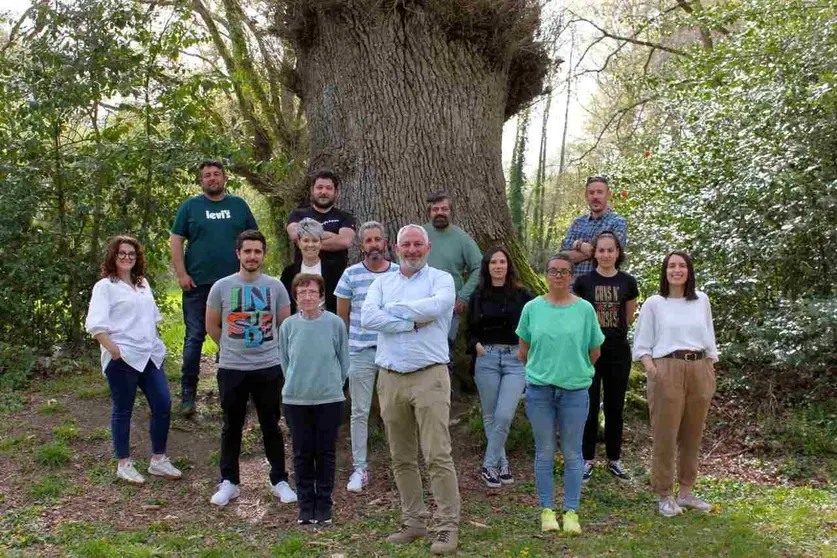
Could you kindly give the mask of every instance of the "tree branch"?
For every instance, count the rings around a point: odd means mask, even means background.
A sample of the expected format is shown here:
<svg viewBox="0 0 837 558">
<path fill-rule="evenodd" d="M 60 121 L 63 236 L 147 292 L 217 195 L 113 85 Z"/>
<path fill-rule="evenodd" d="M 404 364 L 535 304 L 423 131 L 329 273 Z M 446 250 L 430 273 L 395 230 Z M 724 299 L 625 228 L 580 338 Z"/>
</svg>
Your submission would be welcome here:
<svg viewBox="0 0 837 558">
<path fill-rule="evenodd" d="M 639 100 L 613 113 L 600 131 L 593 145 L 578 157 L 572 161 L 572 164 L 577 164 L 596 149 L 597 149 L 604 135 L 614 122 L 615 120 L 618 127 L 622 120 L 628 112 L 640 106 L 642 106 L 658 98 L 658 94 L 653 96 Z"/>
<path fill-rule="evenodd" d="M 650 47 L 681 56 L 688 57 L 690 56 L 684 51 L 657 43 L 643 40 L 636 38 L 641 31 L 639 31 L 633 36 L 622 36 L 608 31 L 596 23 L 588 19 L 576 16 L 578 20 L 585 22 L 592 26 L 604 36 L 611 39 L 641 46 Z"/>
</svg>

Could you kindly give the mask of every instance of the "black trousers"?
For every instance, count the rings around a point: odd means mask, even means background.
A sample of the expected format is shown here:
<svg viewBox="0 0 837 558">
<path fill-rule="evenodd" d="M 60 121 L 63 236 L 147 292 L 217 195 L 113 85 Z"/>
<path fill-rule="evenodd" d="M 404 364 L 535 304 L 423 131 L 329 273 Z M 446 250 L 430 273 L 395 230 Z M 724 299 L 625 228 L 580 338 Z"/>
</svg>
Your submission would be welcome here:
<svg viewBox="0 0 837 558">
<path fill-rule="evenodd" d="M 220 463 L 221 478 L 235 484 L 240 484 L 239 465 L 243 428 L 245 424 L 248 399 L 252 398 L 258 417 L 262 434 L 265 453 L 270 465 L 270 481 L 272 485 L 288 480 L 288 475 L 285 465 L 284 442 L 278 423 L 280 416 L 280 396 L 283 383 L 283 376 L 279 366 L 247 371 L 218 368 L 217 377 L 223 417 Z"/>
<path fill-rule="evenodd" d="M 332 495 L 334 484 L 336 461 L 336 443 L 343 412 L 344 401 L 319 405 L 283 405 L 286 420 L 291 432 L 294 457 L 294 469 L 300 513 L 330 512 L 332 507 Z"/>
<path fill-rule="evenodd" d="M 594 460 L 598 430 L 598 418 L 600 399 L 602 399 L 605 419 L 605 441 L 607 459 L 614 461 L 620 459 L 623 434 L 623 412 L 631 365 L 631 351 L 627 341 L 613 342 L 608 340 L 602 347 L 601 355 L 595 366 L 595 374 L 589 390 L 589 412 L 583 435 L 582 450 L 584 460 Z M 603 398 L 600 397 L 603 386 Z"/>
</svg>

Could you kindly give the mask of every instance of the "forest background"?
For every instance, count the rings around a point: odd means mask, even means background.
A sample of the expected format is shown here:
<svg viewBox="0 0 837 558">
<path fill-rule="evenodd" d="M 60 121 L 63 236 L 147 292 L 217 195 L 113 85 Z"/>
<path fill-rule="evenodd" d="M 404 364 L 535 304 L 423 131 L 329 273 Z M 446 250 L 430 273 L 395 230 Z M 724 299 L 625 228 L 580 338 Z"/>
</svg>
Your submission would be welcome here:
<svg viewBox="0 0 837 558">
<path fill-rule="evenodd" d="M 696 261 L 699 287 L 709 294 L 730 391 L 755 417 L 769 418 L 779 441 L 802 437 L 811 456 L 833 460 L 837 452 L 837 405 L 833 400 L 837 368 L 837 267 L 832 262 L 837 241 L 837 6 L 828 0 L 620 0 L 549 2 L 471 0 L 464 2 L 371 2 L 369 8 L 431 14 L 451 42 L 506 44 L 512 25 L 529 29 L 523 102 L 506 110 L 503 166 L 509 230 L 494 236 L 478 231 L 479 212 L 463 203 L 453 216 L 487 248 L 490 240 L 514 243 L 528 285 L 537 290 L 544 257 L 556 250 L 572 218 L 584 212 L 583 181 L 588 173 L 610 177 L 614 209 L 628 218 L 630 243 L 627 269 L 639 278 L 643 299 L 657 290 L 661 257 L 672 248 L 688 249 Z M 0 349 L 0 402 L 11 410 L 32 379 L 87 367 L 96 349 L 81 328 L 105 242 L 112 234 L 131 232 L 145 245 L 151 280 L 167 319 L 164 334 L 173 359 L 182 345 L 179 299 L 169 268 L 168 231 L 179 203 L 198 192 L 195 163 L 210 156 L 228 163 L 231 191 L 246 198 L 273 242 L 267 269 L 277 275 L 289 256 L 284 217 L 306 197 L 305 176 L 320 160 L 311 153 L 321 132 L 319 119 L 312 134 L 303 101 L 308 78 L 299 69 L 306 38 L 295 25 L 328 13 L 341 3 L 240 0 L 81 0 L 36 2 L 0 19 Z M 820 476 L 833 486 L 835 468 L 817 463 L 795 471 L 797 478 Z M 483 188 L 477 179 L 463 186 L 467 193 Z M 747 447 L 766 448 L 767 434 Z M 802 425 L 791 433 L 780 425 Z"/>
</svg>

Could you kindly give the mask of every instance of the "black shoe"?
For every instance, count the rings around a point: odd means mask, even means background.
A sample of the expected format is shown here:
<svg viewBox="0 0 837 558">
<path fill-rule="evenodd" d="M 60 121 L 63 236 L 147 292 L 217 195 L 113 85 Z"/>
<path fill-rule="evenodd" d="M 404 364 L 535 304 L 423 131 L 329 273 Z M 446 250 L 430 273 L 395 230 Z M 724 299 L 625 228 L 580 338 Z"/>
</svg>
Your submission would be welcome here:
<svg viewBox="0 0 837 558">
<path fill-rule="evenodd" d="M 495 468 L 489 468 L 483 467 L 481 470 L 480 476 L 483 481 L 485 485 L 491 488 L 498 488 L 502 485 L 497 475 L 497 472 Z"/>
<path fill-rule="evenodd" d="M 594 465 L 593 461 L 584 461 L 583 470 L 582 481 L 586 483 L 592 478 Z"/>
<path fill-rule="evenodd" d="M 195 389 L 184 389 L 182 393 L 180 409 L 181 414 L 188 418 L 189 417 L 193 416 L 196 410 L 196 404 Z"/>
<path fill-rule="evenodd" d="M 621 480 L 626 481 L 632 480 L 629 473 L 625 470 L 620 460 L 610 461 L 609 460 L 607 468 L 610 473 L 615 477 Z"/>
<path fill-rule="evenodd" d="M 498 478 L 501 483 L 505 485 L 514 484 L 514 479 L 510 470 L 508 463 L 507 463 L 499 468 Z"/>
<path fill-rule="evenodd" d="M 332 523 L 332 512 L 330 508 L 325 510 L 317 509 L 315 513 L 315 522 L 320 525 L 328 525 Z"/>
<path fill-rule="evenodd" d="M 317 523 L 314 512 L 310 510 L 300 510 L 297 522 L 300 525 L 313 525 Z"/>
</svg>

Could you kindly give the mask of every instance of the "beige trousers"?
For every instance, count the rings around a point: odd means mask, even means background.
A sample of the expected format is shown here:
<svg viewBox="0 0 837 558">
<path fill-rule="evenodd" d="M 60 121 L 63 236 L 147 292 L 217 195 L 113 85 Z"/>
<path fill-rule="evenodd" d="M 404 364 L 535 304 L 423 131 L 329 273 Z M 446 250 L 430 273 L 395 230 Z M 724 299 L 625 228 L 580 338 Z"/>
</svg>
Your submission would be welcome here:
<svg viewBox="0 0 837 558">
<path fill-rule="evenodd" d="M 670 358 L 654 359 L 656 371 L 649 375 L 647 388 L 653 439 L 653 453 L 651 475 L 652 488 L 660 497 L 672 495 L 675 460 L 678 456 L 678 480 L 681 491 L 691 490 L 696 480 L 698 469 L 698 458 L 705 421 L 715 390 L 715 374 L 709 360 L 687 361 Z"/>
<path fill-rule="evenodd" d="M 422 482 L 418 462 L 419 444 L 429 471 L 431 489 L 437 508 L 437 521 L 439 530 L 457 531 L 460 517 L 460 499 L 457 476 L 451 453 L 451 440 L 449 432 L 450 392 L 450 378 L 446 365 L 435 365 L 420 371 L 404 374 L 379 369 L 377 385 L 377 390 L 391 455 L 393 473 L 400 494 L 403 524 L 414 527 L 426 527 L 427 510 L 424 503 Z"/>
</svg>

